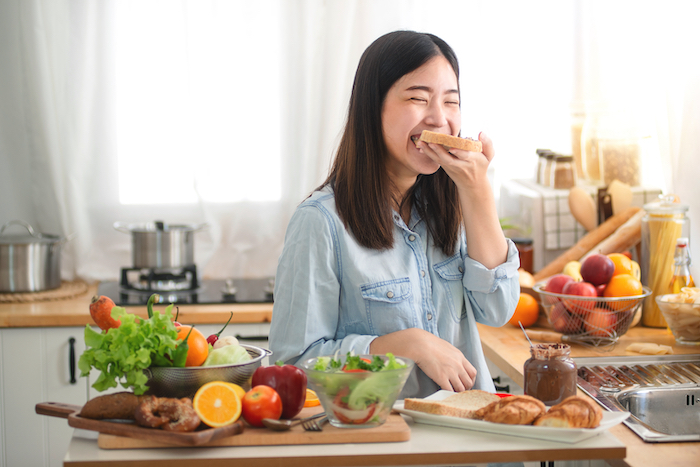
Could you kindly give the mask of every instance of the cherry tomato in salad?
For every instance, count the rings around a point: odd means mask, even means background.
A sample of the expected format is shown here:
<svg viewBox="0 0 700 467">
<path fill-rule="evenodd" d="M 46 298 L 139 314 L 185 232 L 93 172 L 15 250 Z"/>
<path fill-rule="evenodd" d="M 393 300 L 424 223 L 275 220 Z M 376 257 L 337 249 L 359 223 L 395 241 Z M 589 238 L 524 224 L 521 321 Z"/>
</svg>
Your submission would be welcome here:
<svg viewBox="0 0 700 467">
<path fill-rule="evenodd" d="M 244 419 L 252 426 L 259 427 L 263 427 L 262 419 L 269 418 L 277 420 L 281 417 L 282 411 L 282 402 L 278 393 L 272 387 L 261 385 L 254 387 L 245 394 L 242 401 L 242 414 Z"/>
<path fill-rule="evenodd" d="M 342 369 L 343 372 L 368 372 L 369 370 L 357 368 L 353 369 L 347 369 L 347 364 L 345 364 Z M 361 358 L 361 360 L 369 364 L 371 364 L 371 360 L 370 360 L 366 358 Z"/>
<path fill-rule="evenodd" d="M 354 410 L 350 409 L 347 403 L 347 399 L 350 391 L 347 387 L 340 390 L 336 395 L 333 402 L 333 412 L 336 417 L 341 423 L 350 425 L 355 424 L 363 424 L 372 418 L 376 409 L 376 403 L 372 403 L 362 410 Z"/>
</svg>

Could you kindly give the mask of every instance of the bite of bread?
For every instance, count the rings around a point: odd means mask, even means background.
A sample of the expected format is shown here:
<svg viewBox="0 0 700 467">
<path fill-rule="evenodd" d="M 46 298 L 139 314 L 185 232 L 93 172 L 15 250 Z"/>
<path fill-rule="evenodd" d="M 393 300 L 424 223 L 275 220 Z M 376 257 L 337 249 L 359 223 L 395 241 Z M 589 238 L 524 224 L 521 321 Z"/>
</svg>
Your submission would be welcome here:
<svg viewBox="0 0 700 467">
<path fill-rule="evenodd" d="M 404 409 L 433 414 L 487 421 L 489 422 L 516 425 L 528 425 L 564 428 L 595 428 L 599 426 L 602 419 L 602 410 L 593 400 L 578 396 L 572 396 L 548 409 L 539 399 L 526 395 L 517 395 L 501 398 L 494 394 L 479 390 L 470 390 L 456 393 L 442 400 L 418 399 L 408 398 L 404 399 Z"/>
<path fill-rule="evenodd" d="M 476 152 L 482 152 L 482 144 L 480 141 L 469 138 L 462 138 L 450 135 L 424 130 L 418 140 L 430 143 L 440 144 L 447 148 L 454 148 Z"/>
</svg>

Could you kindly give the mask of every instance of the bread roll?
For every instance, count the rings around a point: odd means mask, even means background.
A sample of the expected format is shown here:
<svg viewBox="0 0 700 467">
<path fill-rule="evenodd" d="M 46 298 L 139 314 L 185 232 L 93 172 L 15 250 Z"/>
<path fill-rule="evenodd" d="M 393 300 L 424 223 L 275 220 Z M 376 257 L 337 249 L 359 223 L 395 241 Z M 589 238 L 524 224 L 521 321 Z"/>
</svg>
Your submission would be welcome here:
<svg viewBox="0 0 700 467">
<path fill-rule="evenodd" d="M 480 141 L 469 138 L 462 138 L 440 133 L 432 132 L 424 129 L 419 139 L 424 142 L 431 143 L 440 144 L 448 148 L 454 148 L 476 152 L 482 152 L 482 144 Z"/>
<path fill-rule="evenodd" d="M 474 418 L 474 415 L 477 410 L 493 402 L 500 400 L 499 396 L 482 390 L 470 390 L 456 393 L 442 400 L 431 400 L 411 398 L 404 399 L 404 409 L 439 415 L 443 415 L 464 418 Z"/>
<path fill-rule="evenodd" d="M 104 419 L 116 419 L 133 420 L 135 411 L 141 401 L 148 396 L 137 396 L 130 392 L 120 392 L 109 394 L 96 397 L 87 401 L 80 411 L 79 416 L 86 418 L 99 420 Z"/>
<path fill-rule="evenodd" d="M 501 399 L 477 411 L 475 415 L 475 418 L 490 422 L 514 425 L 529 425 L 536 419 L 546 411 L 546 406 L 539 400 L 533 397 L 526 395 L 518 395 Z"/>
</svg>

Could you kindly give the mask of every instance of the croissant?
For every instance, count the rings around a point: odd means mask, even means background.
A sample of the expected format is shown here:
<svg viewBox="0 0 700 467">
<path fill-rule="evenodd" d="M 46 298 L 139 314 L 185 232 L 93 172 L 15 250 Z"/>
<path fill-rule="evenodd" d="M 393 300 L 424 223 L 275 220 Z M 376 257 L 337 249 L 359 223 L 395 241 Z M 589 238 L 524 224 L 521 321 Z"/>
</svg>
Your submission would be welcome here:
<svg viewBox="0 0 700 467">
<path fill-rule="evenodd" d="M 546 413 L 540 416 L 534 421 L 533 425 L 538 426 L 570 428 L 593 428 L 598 427 L 602 419 L 602 411 L 598 405 L 590 399 L 578 396 L 571 396 L 560 403 L 554 406 Z"/>
<path fill-rule="evenodd" d="M 475 418 L 490 422 L 514 425 L 529 425 L 539 416 L 545 412 L 546 408 L 544 404 L 539 400 L 533 397 L 525 395 L 519 395 L 504 398 L 490 404 L 478 410 L 475 414 Z"/>
</svg>

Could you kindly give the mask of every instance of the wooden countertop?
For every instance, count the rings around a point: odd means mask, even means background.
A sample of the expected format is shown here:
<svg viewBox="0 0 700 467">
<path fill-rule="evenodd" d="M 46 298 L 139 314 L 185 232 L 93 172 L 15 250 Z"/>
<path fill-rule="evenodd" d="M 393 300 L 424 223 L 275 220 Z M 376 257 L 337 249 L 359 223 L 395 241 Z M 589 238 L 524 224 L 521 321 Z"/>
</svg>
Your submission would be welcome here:
<svg viewBox="0 0 700 467">
<path fill-rule="evenodd" d="M 627 457 L 623 460 L 608 461 L 615 467 L 620 466 L 644 467 L 651 466 L 684 466 L 695 465 L 700 457 L 700 443 L 646 443 L 624 425 L 618 425 L 609 431 L 627 446 Z M 483 348 L 486 357 L 523 388 L 523 365 L 530 356 L 529 345 L 520 329 L 507 325 L 501 328 L 494 328 L 482 325 L 478 325 Z M 700 354 L 700 348 L 677 345 L 672 335 L 665 329 L 647 328 L 639 326 L 629 330 L 612 349 L 601 350 L 576 344 L 572 345 L 572 357 L 639 356 L 638 353 L 626 352 L 625 348 L 633 342 L 650 342 L 672 346 L 675 354 Z"/>
<path fill-rule="evenodd" d="M 91 285 L 85 294 L 71 299 L 21 303 L 0 303 L 0 328 L 17 327 L 50 327 L 83 326 L 87 324 L 94 324 L 89 313 L 89 306 L 91 298 L 97 293 L 97 285 Z M 269 323 L 272 316 L 272 302 L 261 304 L 215 304 L 199 305 L 195 304 L 179 305 L 179 320 L 183 322 L 202 324 L 214 324 L 225 323 L 230 316 L 230 312 L 234 312 L 232 323 Z M 131 312 L 147 318 L 146 306 L 126 308 Z"/>
</svg>

